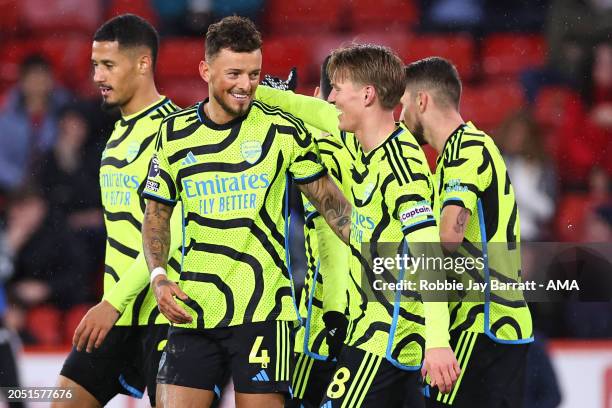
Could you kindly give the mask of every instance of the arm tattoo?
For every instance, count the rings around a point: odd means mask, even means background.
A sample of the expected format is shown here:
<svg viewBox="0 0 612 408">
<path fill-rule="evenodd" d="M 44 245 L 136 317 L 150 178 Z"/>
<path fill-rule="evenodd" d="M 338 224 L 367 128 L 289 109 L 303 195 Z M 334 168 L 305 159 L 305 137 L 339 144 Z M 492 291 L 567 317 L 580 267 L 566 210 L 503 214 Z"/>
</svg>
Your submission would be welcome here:
<svg viewBox="0 0 612 408">
<path fill-rule="evenodd" d="M 329 174 L 313 182 L 305 184 L 299 185 L 300 190 L 305 194 L 308 199 L 317 209 L 332 229 L 344 242 L 348 244 L 350 231 L 351 206 L 342 193 L 331 179 Z"/>
<path fill-rule="evenodd" d="M 468 217 L 470 214 L 469 210 L 462 208 L 458 214 L 456 222 L 454 226 L 454 231 L 459 234 L 464 234 L 467 225 L 466 225 Z"/>
<path fill-rule="evenodd" d="M 161 267 L 166 268 L 169 253 L 170 241 L 170 219 L 173 208 L 169 206 L 150 200 L 149 199 L 146 206 L 142 228 L 143 248 L 147 265 L 150 271 L 157 267 Z"/>
</svg>

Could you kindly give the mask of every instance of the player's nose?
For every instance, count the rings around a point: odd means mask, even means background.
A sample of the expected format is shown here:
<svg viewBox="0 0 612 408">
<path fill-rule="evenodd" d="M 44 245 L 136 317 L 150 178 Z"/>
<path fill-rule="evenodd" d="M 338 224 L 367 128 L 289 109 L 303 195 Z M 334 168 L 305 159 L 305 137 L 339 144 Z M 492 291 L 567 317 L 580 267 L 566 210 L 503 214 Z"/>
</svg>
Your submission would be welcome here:
<svg viewBox="0 0 612 408">
<path fill-rule="evenodd" d="M 93 73 L 93 81 L 97 84 L 103 83 L 105 80 L 105 78 L 100 69 L 94 68 Z"/>
<path fill-rule="evenodd" d="M 329 95 L 328 96 L 327 101 L 330 103 L 335 104 L 336 100 L 336 90 L 332 88 L 332 89 Z"/>
</svg>

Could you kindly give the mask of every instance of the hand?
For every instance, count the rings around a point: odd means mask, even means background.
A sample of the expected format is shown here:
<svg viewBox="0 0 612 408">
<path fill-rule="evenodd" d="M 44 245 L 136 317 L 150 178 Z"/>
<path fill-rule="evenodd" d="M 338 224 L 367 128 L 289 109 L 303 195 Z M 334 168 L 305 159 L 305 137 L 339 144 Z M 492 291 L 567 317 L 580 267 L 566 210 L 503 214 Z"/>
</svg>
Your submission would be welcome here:
<svg viewBox="0 0 612 408">
<path fill-rule="evenodd" d="M 266 74 L 260 84 L 263 85 L 280 90 L 286 91 L 287 90 L 294 91 L 297 87 L 297 70 L 294 66 L 290 71 L 286 80 L 283 80 L 279 78 L 270 76 Z"/>
<path fill-rule="evenodd" d="M 82 351 L 85 346 L 88 353 L 92 352 L 93 348 L 99 348 L 110 330 L 111 330 L 120 315 L 119 311 L 114 308 L 108 301 L 104 300 L 89 309 L 85 316 L 81 320 L 75 331 L 72 342 L 78 351 Z"/>
<path fill-rule="evenodd" d="M 187 301 L 189 298 L 179 287 L 175 282 L 169 280 L 163 274 L 156 277 L 152 283 L 153 290 L 160 312 L 173 323 L 180 324 L 189 323 L 192 321 L 192 317 L 181 307 L 178 304 L 174 298 L 175 296 L 183 301 Z"/>
<path fill-rule="evenodd" d="M 325 324 L 326 332 L 326 341 L 329 349 L 328 356 L 328 361 L 338 358 L 342 349 L 347 332 L 348 320 L 344 314 L 336 311 L 328 311 L 323 316 L 323 320 Z"/>
<path fill-rule="evenodd" d="M 460 368 L 453 351 L 450 347 L 441 347 L 437 348 L 426 349 L 425 357 L 421 373 L 424 379 L 429 376 L 429 382 L 432 387 L 438 386 L 440 393 L 445 394 L 449 393 L 457 380 L 461 372 Z"/>
</svg>

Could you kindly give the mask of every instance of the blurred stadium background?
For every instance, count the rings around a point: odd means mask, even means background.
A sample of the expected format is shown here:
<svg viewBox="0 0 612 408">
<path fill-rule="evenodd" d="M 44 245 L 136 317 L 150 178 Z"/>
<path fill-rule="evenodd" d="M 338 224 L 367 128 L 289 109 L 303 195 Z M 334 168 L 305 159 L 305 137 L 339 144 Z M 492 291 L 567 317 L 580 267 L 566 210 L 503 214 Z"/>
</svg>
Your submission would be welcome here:
<svg viewBox="0 0 612 408">
<path fill-rule="evenodd" d="M 612 205 L 610 199 L 612 163 L 612 0 L 73 0 L 0 0 L 0 291 L 0 312 L 8 329 L 2 331 L 18 352 L 20 375 L 24 385 L 53 385 L 75 328 L 88 306 L 100 298 L 103 269 L 104 234 L 97 176 L 100 152 L 117 116 L 101 113 L 98 94 L 91 81 L 90 52 L 92 34 L 105 19 L 126 12 L 136 13 L 154 23 L 162 37 L 156 76 L 159 90 L 183 107 L 207 97 L 207 88 L 196 72 L 203 53 L 203 34 L 210 22 L 235 13 L 253 18 L 264 35 L 264 73 L 285 77 L 291 67 L 298 67 L 299 93 L 311 94 L 318 81 L 320 64 L 332 48 L 352 40 L 385 44 L 396 50 L 406 62 L 437 54 L 455 62 L 465 84 L 461 105 L 463 117 L 491 133 L 506 157 L 520 207 L 523 241 L 612 242 Z M 526 407 L 612 407 L 612 303 L 580 304 L 561 303 L 532 305 L 540 341 L 532 358 Z M 294 239 L 294 261 L 300 262 L 302 246 Z M 120 400 L 114 406 L 141 406 L 140 402 Z M 297 222 L 293 230 L 299 237 L 301 226 Z M 433 163 L 435 155 L 429 148 L 428 155 Z"/>
</svg>

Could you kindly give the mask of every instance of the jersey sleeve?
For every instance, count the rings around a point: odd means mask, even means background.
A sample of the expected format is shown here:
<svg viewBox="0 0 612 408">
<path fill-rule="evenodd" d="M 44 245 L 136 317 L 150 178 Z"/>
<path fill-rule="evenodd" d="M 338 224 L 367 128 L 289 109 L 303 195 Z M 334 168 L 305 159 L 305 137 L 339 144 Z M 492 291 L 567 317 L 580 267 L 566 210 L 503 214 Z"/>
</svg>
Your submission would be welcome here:
<svg viewBox="0 0 612 408">
<path fill-rule="evenodd" d="M 440 195 L 441 209 L 448 205 L 455 205 L 468 209 L 474 215 L 480 193 L 487 188 L 491 178 L 491 172 L 490 165 L 486 159 L 486 150 L 482 147 L 468 147 L 462 148 L 459 159 L 453 160 L 445 160 L 441 192 Z"/>
<path fill-rule="evenodd" d="M 338 128 L 338 112 L 335 106 L 321 99 L 304 95 L 297 94 L 291 91 L 284 91 L 261 85 L 257 87 L 255 97 L 259 100 L 269 105 L 276 106 L 289 113 L 303 120 L 305 123 L 330 134 L 339 140 L 340 138 L 340 132 Z"/>
<path fill-rule="evenodd" d="M 125 309 L 131 302 L 149 283 L 150 276 L 144 255 L 144 251 L 141 250 L 139 254 L 130 267 L 121 277 L 121 278 L 111 290 L 104 294 L 103 299 L 107 301 L 122 314 Z M 174 210 L 170 222 L 171 233 L 170 231 L 171 242 L 169 250 L 169 256 L 171 257 L 180 249 L 182 242 L 182 226 L 181 211 Z"/>
<path fill-rule="evenodd" d="M 299 184 L 303 184 L 312 182 L 323 176 L 327 173 L 327 169 L 322 164 L 317 145 L 315 144 L 312 136 L 305 127 L 301 126 L 295 128 L 296 131 L 293 136 L 291 160 L 289 167 L 289 171 L 294 181 Z"/>
<path fill-rule="evenodd" d="M 164 204 L 174 206 L 178 199 L 176 182 L 171 170 L 164 147 L 164 142 L 168 131 L 166 122 L 163 122 L 158 133 L 156 143 L 156 151 L 151 159 L 147 177 L 142 195 L 145 198 L 160 202 Z"/>
<path fill-rule="evenodd" d="M 319 256 L 319 271 L 323 279 L 323 308 L 324 312 L 331 311 L 336 311 L 340 313 L 344 313 L 347 306 L 347 294 L 349 278 L 349 257 L 348 248 L 337 236 L 331 229 L 322 217 L 316 217 L 314 221 L 317 237 Z"/>
</svg>

